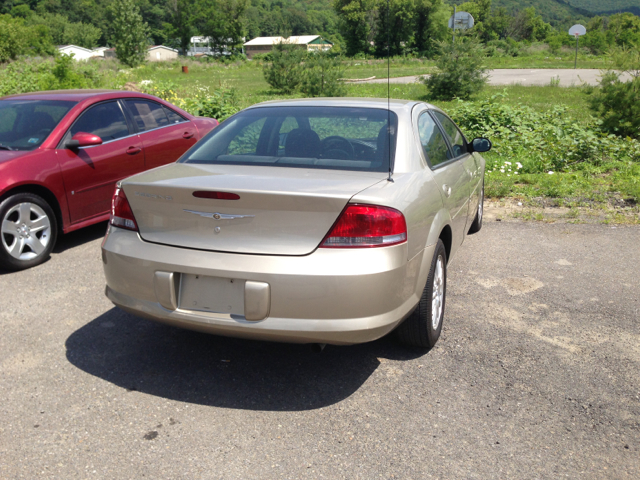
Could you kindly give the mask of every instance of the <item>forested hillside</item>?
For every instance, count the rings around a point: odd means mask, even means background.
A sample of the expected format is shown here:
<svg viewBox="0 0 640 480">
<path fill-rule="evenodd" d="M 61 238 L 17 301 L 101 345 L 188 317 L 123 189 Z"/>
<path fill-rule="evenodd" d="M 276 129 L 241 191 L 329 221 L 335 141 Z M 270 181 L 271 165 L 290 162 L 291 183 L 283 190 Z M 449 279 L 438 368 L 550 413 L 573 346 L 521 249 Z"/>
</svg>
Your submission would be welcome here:
<svg viewBox="0 0 640 480">
<path fill-rule="evenodd" d="M 625 12 L 600 19 L 593 9 L 628 9 L 640 4 L 639 0 L 466 0 L 120 0 L 0 0 L 0 62 L 23 55 L 52 55 L 56 45 L 73 44 L 88 48 L 116 44 L 115 23 L 123 25 L 122 14 L 119 23 L 114 5 L 126 5 L 125 9 L 136 10 L 140 21 L 138 30 L 144 43 L 165 45 L 186 50 L 193 35 L 209 37 L 214 51 L 239 54 L 245 37 L 319 34 L 335 43 L 335 51 L 351 56 L 359 54 L 385 56 L 388 38 L 392 55 L 432 56 L 438 43 L 450 35 L 446 25 L 454 4 L 474 15 L 476 26 L 471 33 L 487 44 L 510 54 L 517 55 L 518 47 L 514 42 L 545 42 L 556 45 L 555 49 L 569 41 L 565 32 L 574 23 L 583 23 L 590 31 L 583 43 L 594 53 L 600 53 L 614 43 L 621 46 L 635 45 L 640 42 L 640 17 Z M 388 20 L 386 14 L 386 5 L 390 6 Z"/>
<path fill-rule="evenodd" d="M 610 13 L 628 11 L 640 16 L 640 0 L 608 0 L 604 1 L 600 0 L 565 0 L 570 4 L 575 7 L 581 8 L 593 13 L 601 14 L 604 13 Z"/>
</svg>

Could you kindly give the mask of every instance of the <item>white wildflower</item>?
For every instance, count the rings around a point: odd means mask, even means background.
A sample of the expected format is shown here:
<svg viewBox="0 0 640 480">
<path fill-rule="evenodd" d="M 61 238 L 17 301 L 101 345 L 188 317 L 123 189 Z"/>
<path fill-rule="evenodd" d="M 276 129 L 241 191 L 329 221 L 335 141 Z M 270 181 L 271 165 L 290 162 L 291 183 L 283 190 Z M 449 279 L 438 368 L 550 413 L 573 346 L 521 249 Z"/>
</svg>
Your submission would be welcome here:
<svg viewBox="0 0 640 480">
<path fill-rule="evenodd" d="M 549 172 L 547 173 L 551 175 L 555 173 L 553 171 L 549 171 Z"/>
<path fill-rule="evenodd" d="M 141 82 L 140 80 L 140 85 L 149 85 L 153 83 L 153 81 L 151 80 L 142 80 Z"/>
</svg>

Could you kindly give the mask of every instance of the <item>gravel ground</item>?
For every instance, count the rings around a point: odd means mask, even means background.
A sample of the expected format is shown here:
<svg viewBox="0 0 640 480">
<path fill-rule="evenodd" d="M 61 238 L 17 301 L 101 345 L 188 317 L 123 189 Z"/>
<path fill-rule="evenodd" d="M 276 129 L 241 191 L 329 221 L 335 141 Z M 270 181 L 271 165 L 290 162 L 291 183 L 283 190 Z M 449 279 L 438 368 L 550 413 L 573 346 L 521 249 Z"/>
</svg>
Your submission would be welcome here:
<svg viewBox="0 0 640 480">
<path fill-rule="evenodd" d="M 467 240 L 449 267 L 448 300 L 443 336 L 430 353 L 402 348 L 390 338 L 355 347 L 328 347 L 319 355 L 306 346 L 241 341 L 183 331 L 138 319 L 115 309 L 105 298 L 99 247 L 104 224 L 64 237 L 51 260 L 40 267 L 17 273 L 0 272 L 0 418 L 0 478 L 137 478 L 232 479 L 310 478 L 493 479 L 593 478 L 637 479 L 640 475 L 640 228 L 597 225 L 562 225 L 493 221 Z"/>
</svg>

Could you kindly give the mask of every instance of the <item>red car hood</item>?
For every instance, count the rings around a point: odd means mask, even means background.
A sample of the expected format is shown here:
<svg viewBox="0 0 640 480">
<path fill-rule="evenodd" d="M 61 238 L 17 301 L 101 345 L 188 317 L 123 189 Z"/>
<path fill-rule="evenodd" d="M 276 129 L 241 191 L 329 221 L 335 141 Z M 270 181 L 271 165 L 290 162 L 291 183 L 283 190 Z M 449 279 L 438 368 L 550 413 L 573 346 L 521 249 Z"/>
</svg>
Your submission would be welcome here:
<svg viewBox="0 0 640 480">
<path fill-rule="evenodd" d="M 33 153 L 33 151 L 18 151 L 0 150 L 0 163 L 2 163 L 15 159 L 19 157 L 25 156 Z"/>
</svg>

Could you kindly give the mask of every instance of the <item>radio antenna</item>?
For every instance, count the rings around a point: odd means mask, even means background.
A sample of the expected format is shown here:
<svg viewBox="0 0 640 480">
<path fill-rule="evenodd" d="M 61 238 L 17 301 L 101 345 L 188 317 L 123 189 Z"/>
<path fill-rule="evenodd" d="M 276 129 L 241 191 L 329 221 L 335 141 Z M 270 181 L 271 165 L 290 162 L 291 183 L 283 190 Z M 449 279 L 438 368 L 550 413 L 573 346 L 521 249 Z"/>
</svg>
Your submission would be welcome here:
<svg viewBox="0 0 640 480">
<path fill-rule="evenodd" d="M 392 176 L 393 166 L 391 162 L 391 126 L 390 119 L 391 121 L 390 108 L 390 0 L 387 0 L 386 22 L 387 36 L 387 65 L 388 69 L 387 84 L 387 94 L 388 106 L 387 113 L 388 117 L 387 122 L 387 147 L 389 167 L 388 176 L 387 181 L 393 182 Z"/>
</svg>

